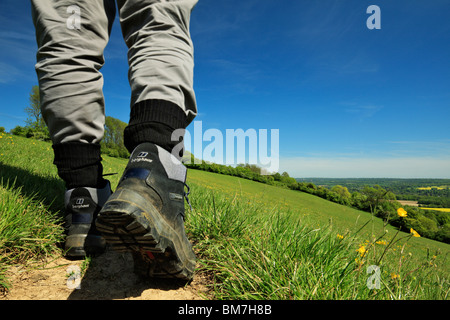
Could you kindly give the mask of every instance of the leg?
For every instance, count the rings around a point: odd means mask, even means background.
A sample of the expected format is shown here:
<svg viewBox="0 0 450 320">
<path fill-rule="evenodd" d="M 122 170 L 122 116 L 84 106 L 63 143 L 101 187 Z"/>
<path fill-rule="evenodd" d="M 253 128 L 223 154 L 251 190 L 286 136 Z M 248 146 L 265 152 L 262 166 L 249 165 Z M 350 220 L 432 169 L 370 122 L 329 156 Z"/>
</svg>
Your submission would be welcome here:
<svg viewBox="0 0 450 320">
<path fill-rule="evenodd" d="M 171 141 L 171 134 L 175 129 L 184 128 L 193 120 L 197 112 L 193 83 L 193 47 L 189 31 L 190 13 L 198 0 L 180 0 L 172 1 L 150 0 L 118 0 L 118 6 L 123 35 L 129 49 L 128 53 L 129 65 L 129 79 L 132 92 L 130 121 L 124 135 L 125 145 L 131 153 L 138 144 L 145 142 L 152 142 L 162 147 L 170 152 L 178 141 Z"/>
<path fill-rule="evenodd" d="M 129 162 L 115 192 L 109 199 L 99 214 L 96 224 L 112 247 L 119 251 L 131 249 L 135 263 L 135 270 L 140 274 L 153 277 L 172 277 L 185 280 L 193 279 L 196 258 L 184 229 L 184 190 L 186 178 L 186 167 L 180 162 L 180 155 L 174 155 L 170 152 L 179 141 L 171 141 L 171 135 L 175 129 L 184 128 L 192 121 L 196 113 L 195 99 L 193 89 L 193 54 L 192 45 L 189 35 L 189 17 L 196 0 L 157 1 L 153 0 L 118 0 L 123 34 L 129 49 L 129 78 L 132 91 L 130 123 L 125 132 L 125 144 L 131 153 Z"/>
<path fill-rule="evenodd" d="M 102 91 L 103 79 L 100 70 L 104 62 L 103 51 L 108 41 L 115 10 L 114 1 L 92 0 L 77 1 L 59 0 L 32 0 L 32 15 L 36 30 L 36 38 L 38 46 L 36 69 L 40 90 L 42 114 L 48 126 L 52 141 L 59 175 L 65 181 L 68 188 L 83 186 L 96 187 L 103 182 L 99 143 L 103 136 L 104 126 L 104 100 Z"/>
<path fill-rule="evenodd" d="M 65 196 L 66 247 L 67 255 L 73 257 L 82 257 L 88 253 L 98 253 L 104 250 L 105 242 L 93 225 L 96 216 L 111 192 L 110 186 L 103 178 L 99 143 L 103 136 L 104 118 L 104 101 L 102 91 L 103 79 L 99 71 L 103 64 L 103 51 L 108 41 L 115 10 L 114 1 L 92 0 L 77 1 L 57 0 L 32 0 L 32 15 L 36 30 L 36 38 L 38 46 L 36 69 L 39 83 L 42 113 L 47 124 L 52 139 L 55 156 L 54 162 L 58 169 L 59 176 L 65 181 L 67 189 Z"/>
</svg>

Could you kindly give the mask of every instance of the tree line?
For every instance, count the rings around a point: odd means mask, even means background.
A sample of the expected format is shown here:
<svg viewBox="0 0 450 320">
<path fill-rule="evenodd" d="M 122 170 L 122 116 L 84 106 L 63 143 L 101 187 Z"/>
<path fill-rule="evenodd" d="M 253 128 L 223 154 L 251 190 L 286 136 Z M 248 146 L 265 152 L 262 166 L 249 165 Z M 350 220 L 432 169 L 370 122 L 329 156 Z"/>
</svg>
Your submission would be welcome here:
<svg viewBox="0 0 450 320">
<path fill-rule="evenodd" d="M 39 88 L 38 86 L 33 86 L 29 98 L 30 105 L 24 108 L 28 116 L 24 126 L 17 126 L 11 130 L 11 134 L 44 141 L 49 141 L 51 140 L 48 128 L 43 118 L 41 110 Z M 105 119 L 105 125 L 104 136 L 100 144 L 102 153 L 114 157 L 128 158 L 130 154 L 124 145 L 123 133 L 127 124 L 121 120 L 108 116 Z"/>
<path fill-rule="evenodd" d="M 359 191 L 366 185 L 372 186 L 379 185 L 385 189 L 393 192 L 398 200 L 406 200 L 417 201 L 420 207 L 439 208 L 450 208 L 450 179 L 428 179 L 424 178 L 412 179 L 384 178 L 305 178 L 296 180 L 300 182 L 310 182 L 330 188 L 334 185 L 344 185 L 348 188 L 350 192 Z"/>
</svg>

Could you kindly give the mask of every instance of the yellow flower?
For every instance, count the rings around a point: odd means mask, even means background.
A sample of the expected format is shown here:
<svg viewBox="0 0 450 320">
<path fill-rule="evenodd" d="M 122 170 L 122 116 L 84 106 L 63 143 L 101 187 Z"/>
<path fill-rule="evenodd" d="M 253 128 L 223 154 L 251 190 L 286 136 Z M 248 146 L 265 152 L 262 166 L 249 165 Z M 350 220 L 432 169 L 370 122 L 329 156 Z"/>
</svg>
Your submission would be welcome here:
<svg viewBox="0 0 450 320">
<path fill-rule="evenodd" d="M 399 275 L 394 273 L 391 273 L 391 279 L 395 279 L 399 277 Z"/>
<path fill-rule="evenodd" d="M 403 217 L 407 217 L 407 212 L 402 208 L 398 208 L 397 210 L 398 216 Z"/>
<path fill-rule="evenodd" d="M 412 236 L 416 237 L 420 237 L 420 233 L 419 235 L 412 227 L 410 230 L 410 232 L 412 235 Z"/>
<path fill-rule="evenodd" d="M 343 239 L 345 237 L 343 235 L 337 234 L 337 238 L 339 239 Z"/>
<path fill-rule="evenodd" d="M 364 255 L 366 252 L 365 246 L 361 246 L 360 248 L 355 251 L 359 252 L 361 257 L 364 256 Z"/>
<path fill-rule="evenodd" d="M 379 240 L 381 241 L 377 241 L 376 244 L 383 245 L 387 245 L 387 242 L 384 240 Z"/>
</svg>

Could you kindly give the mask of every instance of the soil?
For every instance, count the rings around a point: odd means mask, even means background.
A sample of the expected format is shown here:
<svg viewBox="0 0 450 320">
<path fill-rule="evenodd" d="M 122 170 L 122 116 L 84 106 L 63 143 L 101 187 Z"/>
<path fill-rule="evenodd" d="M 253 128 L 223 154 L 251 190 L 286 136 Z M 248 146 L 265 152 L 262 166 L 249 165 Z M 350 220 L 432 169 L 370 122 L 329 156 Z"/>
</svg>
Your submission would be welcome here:
<svg viewBox="0 0 450 320">
<path fill-rule="evenodd" d="M 130 253 L 119 253 L 112 251 L 108 251 L 102 255 L 92 258 L 88 266 L 81 275 L 76 273 L 83 269 L 83 260 L 68 260 L 62 257 L 33 267 L 27 266 L 15 266 L 10 268 L 6 274 L 11 284 L 10 291 L 0 295 L 0 300 L 129 300 L 201 300 L 208 296 L 207 279 L 205 275 L 195 274 L 194 279 L 189 283 L 168 279 L 142 279 L 133 273 L 133 260 Z"/>
</svg>

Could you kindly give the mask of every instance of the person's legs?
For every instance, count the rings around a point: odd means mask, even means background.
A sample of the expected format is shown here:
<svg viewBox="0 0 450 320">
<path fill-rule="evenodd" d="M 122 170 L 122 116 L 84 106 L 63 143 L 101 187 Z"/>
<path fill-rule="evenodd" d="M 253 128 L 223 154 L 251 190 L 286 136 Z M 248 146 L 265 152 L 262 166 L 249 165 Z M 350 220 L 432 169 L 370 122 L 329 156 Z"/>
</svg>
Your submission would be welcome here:
<svg viewBox="0 0 450 320">
<path fill-rule="evenodd" d="M 111 193 L 110 185 L 102 176 L 100 145 L 104 130 L 104 100 L 102 91 L 103 79 L 100 70 L 104 62 L 103 51 L 107 43 L 115 13 L 115 0 L 81 0 L 77 1 L 57 0 L 32 0 L 32 16 L 35 27 L 38 47 L 36 69 L 40 88 L 41 106 L 43 117 L 48 126 L 53 145 L 55 158 L 54 163 L 57 167 L 59 176 L 64 180 L 67 190 L 65 196 L 66 232 L 66 247 L 68 256 L 76 257 L 83 256 L 87 253 L 99 253 L 105 248 L 105 242 L 92 224 L 99 210 Z"/>
<path fill-rule="evenodd" d="M 181 155 L 171 151 L 180 142 L 171 140 L 172 133 L 177 129 L 185 129 L 196 115 L 196 107 L 193 89 L 193 50 L 189 32 L 189 21 L 191 11 L 197 0 L 158 1 L 154 0 L 118 0 L 118 5 L 123 34 L 129 49 L 129 78 L 132 91 L 130 122 L 124 133 L 125 144 L 132 155 L 116 190 L 99 213 L 96 224 L 109 243 L 117 250 L 131 250 L 135 264 L 135 271 L 146 276 L 161 277 L 173 277 L 185 280 L 192 280 L 196 258 L 184 229 L 184 190 L 186 178 L 186 168 L 180 161 Z"/>
</svg>

